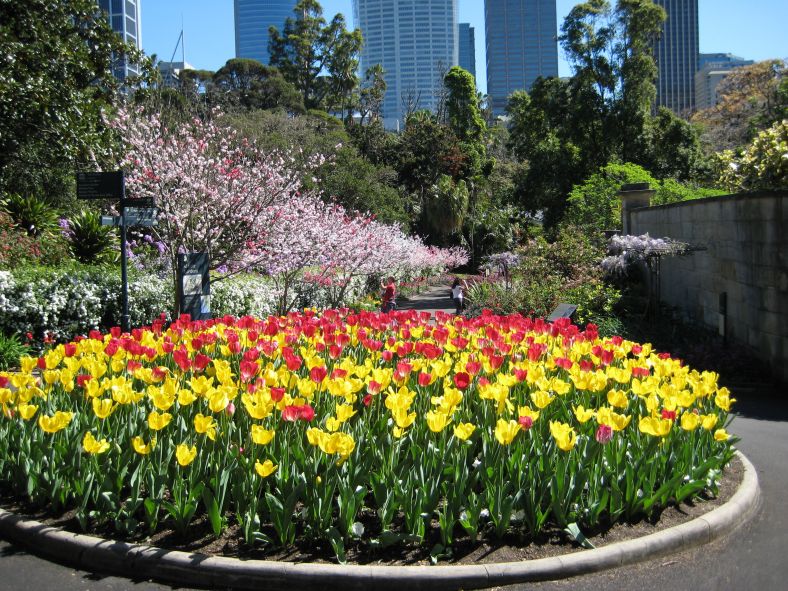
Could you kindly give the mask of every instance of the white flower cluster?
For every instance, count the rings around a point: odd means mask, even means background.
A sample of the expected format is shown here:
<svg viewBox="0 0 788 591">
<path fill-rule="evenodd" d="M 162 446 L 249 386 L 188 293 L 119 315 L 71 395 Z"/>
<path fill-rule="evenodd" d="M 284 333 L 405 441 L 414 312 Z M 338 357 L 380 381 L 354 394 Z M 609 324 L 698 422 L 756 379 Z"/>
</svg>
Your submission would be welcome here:
<svg viewBox="0 0 788 591">
<path fill-rule="evenodd" d="M 605 272 L 611 275 L 625 275 L 631 266 L 657 256 L 674 256 L 687 254 L 690 250 L 690 246 L 686 243 L 669 238 L 653 238 L 648 233 L 641 235 L 616 235 L 611 237 L 608 244 L 608 250 L 609 256 L 605 257 L 600 263 Z"/>
<path fill-rule="evenodd" d="M 270 280 L 259 275 L 251 274 L 240 274 L 212 281 L 211 286 L 211 312 L 214 317 L 229 315 L 238 317 L 248 315 L 264 318 L 274 313 L 276 309 L 276 296 L 274 288 Z"/>
<path fill-rule="evenodd" d="M 59 269 L 20 273 L 19 278 L 9 271 L 0 271 L 0 329 L 7 333 L 32 334 L 34 339 L 41 341 L 47 336 L 57 340 L 69 339 L 79 334 L 85 334 L 92 329 L 106 328 L 120 323 L 120 277 L 116 274 L 95 270 L 78 271 Z M 154 277 L 134 279 L 129 284 L 129 305 L 132 325 L 139 326 L 148 323 L 160 313 L 169 309 L 172 303 L 172 293 L 168 283 Z"/>
<path fill-rule="evenodd" d="M 480 267 L 481 270 L 485 270 L 493 273 L 500 272 L 504 272 L 517 266 L 520 261 L 520 255 L 510 252 L 502 252 L 485 257 L 483 264 Z"/>
</svg>

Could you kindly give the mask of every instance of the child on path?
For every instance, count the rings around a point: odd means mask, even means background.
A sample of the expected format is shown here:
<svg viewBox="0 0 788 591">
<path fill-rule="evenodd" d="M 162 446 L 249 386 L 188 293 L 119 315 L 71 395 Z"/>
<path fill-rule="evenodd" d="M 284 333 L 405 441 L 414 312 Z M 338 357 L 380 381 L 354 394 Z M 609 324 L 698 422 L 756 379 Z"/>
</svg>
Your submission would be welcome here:
<svg viewBox="0 0 788 591">
<path fill-rule="evenodd" d="M 394 277 L 389 276 L 386 281 L 387 282 L 381 284 L 381 288 L 384 290 L 381 305 L 381 311 L 385 313 L 393 310 L 396 306 L 396 290 Z"/>
<path fill-rule="evenodd" d="M 452 285 L 452 298 L 455 304 L 456 310 L 456 314 L 458 315 L 462 313 L 464 306 L 464 284 L 459 278 L 455 278 L 455 279 Z"/>
</svg>

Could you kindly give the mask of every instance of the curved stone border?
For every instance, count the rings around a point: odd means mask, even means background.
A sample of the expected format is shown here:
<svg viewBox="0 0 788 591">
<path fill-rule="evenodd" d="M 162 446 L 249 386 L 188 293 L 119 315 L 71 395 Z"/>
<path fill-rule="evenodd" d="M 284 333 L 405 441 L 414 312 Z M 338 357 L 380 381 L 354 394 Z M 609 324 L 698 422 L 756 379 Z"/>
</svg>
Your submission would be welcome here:
<svg viewBox="0 0 788 591">
<path fill-rule="evenodd" d="M 476 565 L 420 566 L 374 566 L 292 563 L 216 557 L 131 544 L 67 532 L 0 510 L 0 536 L 23 545 L 39 555 L 86 570 L 138 579 L 153 579 L 182 586 L 289 590 L 332 588 L 367 590 L 371 584 L 377 589 L 427 589 L 431 590 L 470 589 L 570 577 L 639 562 L 705 544 L 729 533 L 751 518 L 760 506 L 760 491 L 755 468 L 743 454 L 736 452 L 745 467 L 742 484 L 728 503 L 692 521 L 640 538 L 567 555 L 529 561 Z"/>
</svg>

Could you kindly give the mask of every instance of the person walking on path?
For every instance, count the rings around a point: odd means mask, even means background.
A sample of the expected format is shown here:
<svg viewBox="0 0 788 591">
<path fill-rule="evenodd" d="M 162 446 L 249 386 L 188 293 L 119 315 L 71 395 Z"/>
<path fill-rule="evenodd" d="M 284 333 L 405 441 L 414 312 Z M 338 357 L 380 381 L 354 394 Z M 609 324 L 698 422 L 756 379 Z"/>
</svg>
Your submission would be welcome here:
<svg viewBox="0 0 788 591">
<path fill-rule="evenodd" d="M 381 311 L 385 313 L 394 310 L 396 306 L 396 290 L 394 277 L 389 276 L 386 281 L 387 282 L 381 284 L 381 288 L 384 290 L 383 293 L 381 305 Z"/>
<path fill-rule="evenodd" d="M 463 312 L 464 306 L 464 284 L 459 278 L 455 278 L 455 279 L 452 285 L 452 298 L 455 304 L 456 310 L 455 314 L 459 315 Z"/>
</svg>

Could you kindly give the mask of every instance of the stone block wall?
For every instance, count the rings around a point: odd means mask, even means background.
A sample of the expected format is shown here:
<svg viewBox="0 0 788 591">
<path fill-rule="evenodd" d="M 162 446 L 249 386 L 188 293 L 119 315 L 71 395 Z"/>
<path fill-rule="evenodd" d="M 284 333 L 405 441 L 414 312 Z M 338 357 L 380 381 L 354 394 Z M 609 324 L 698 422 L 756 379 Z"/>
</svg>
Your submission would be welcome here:
<svg viewBox="0 0 788 591">
<path fill-rule="evenodd" d="M 706 248 L 684 257 L 663 257 L 661 261 L 661 301 L 681 309 L 688 320 L 718 329 L 720 293 L 727 294 L 726 336 L 750 347 L 769 363 L 778 379 L 788 383 L 788 230 L 788 192 L 765 192 L 717 197 L 661 206 L 641 208 L 630 211 L 631 235 L 648 233 L 653 237 L 669 237 Z"/>
</svg>

